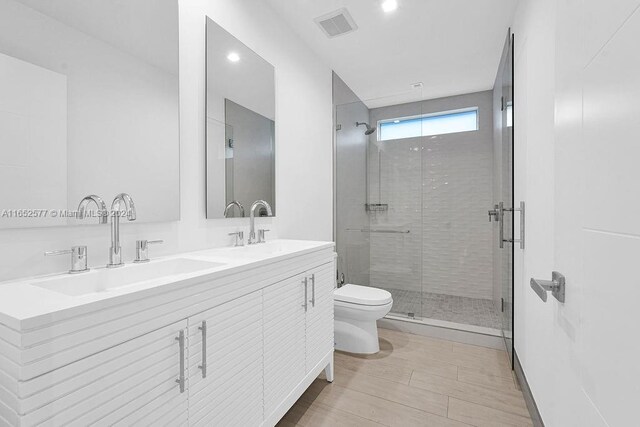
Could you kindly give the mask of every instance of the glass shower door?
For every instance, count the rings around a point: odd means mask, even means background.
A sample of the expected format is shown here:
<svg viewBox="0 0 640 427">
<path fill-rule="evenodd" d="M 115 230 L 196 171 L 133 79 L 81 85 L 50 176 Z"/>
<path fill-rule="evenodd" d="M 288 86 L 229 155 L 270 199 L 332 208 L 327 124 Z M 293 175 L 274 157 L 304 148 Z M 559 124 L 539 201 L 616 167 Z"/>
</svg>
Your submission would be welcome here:
<svg viewBox="0 0 640 427">
<path fill-rule="evenodd" d="M 499 239 L 499 251 L 501 269 L 500 273 L 501 288 L 502 334 L 504 338 L 506 348 L 511 360 L 513 351 L 513 272 L 514 250 L 514 216 L 513 167 L 513 38 L 510 30 L 505 45 L 501 62 L 501 88 L 502 92 L 501 101 L 501 128 L 502 132 L 501 145 L 501 191 L 502 209 L 499 210 L 501 231 Z"/>
</svg>

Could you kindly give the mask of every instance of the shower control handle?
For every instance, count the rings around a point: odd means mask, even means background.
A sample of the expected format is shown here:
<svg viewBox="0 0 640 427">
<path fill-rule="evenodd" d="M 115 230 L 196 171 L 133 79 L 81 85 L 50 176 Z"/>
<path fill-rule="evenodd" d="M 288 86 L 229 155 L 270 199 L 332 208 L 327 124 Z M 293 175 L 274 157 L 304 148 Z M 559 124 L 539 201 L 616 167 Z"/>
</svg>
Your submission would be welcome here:
<svg viewBox="0 0 640 427">
<path fill-rule="evenodd" d="M 495 222 L 499 221 L 499 205 L 496 204 L 492 210 L 488 210 L 489 222 L 492 222 L 492 220 L 497 221 Z"/>
</svg>

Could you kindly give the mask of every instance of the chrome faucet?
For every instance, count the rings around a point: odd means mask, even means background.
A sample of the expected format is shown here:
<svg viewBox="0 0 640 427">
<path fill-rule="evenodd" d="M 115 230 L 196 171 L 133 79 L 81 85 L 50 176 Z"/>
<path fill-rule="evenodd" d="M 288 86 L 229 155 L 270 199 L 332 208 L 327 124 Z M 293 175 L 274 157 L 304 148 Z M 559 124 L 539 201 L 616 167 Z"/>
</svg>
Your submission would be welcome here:
<svg viewBox="0 0 640 427">
<path fill-rule="evenodd" d="M 130 195 L 122 193 L 115 197 L 112 203 L 110 215 L 111 217 L 111 245 L 109 255 L 109 263 L 107 264 L 107 268 L 111 268 L 120 267 L 124 265 L 122 261 L 121 252 L 121 248 L 119 238 L 121 208 L 121 204 L 125 204 L 126 216 L 129 221 L 134 221 L 136 218 L 136 212 L 134 202 Z"/>
<path fill-rule="evenodd" d="M 98 220 L 100 224 L 107 224 L 107 210 L 106 205 L 102 198 L 96 195 L 88 195 L 81 200 L 78 207 L 78 213 L 77 215 L 78 219 L 83 219 L 85 218 L 88 205 L 92 202 L 94 202 L 98 208 L 99 212 L 99 216 Z"/>
<path fill-rule="evenodd" d="M 241 217 L 245 217 L 245 210 L 243 205 L 234 199 L 233 201 L 228 204 L 225 208 L 224 213 L 224 217 L 226 218 L 228 217 L 228 213 L 231 212 L 234 206 L 238 207 L 240 214 Z"/>
<path fill-rule="evenodd" d="M 250 211 L 250 232 L 248 240 L 248 244 L 261 243 L 265 239 L 256 239 L 255 224 L 255 211 L 257 207 L 262 206 L 266 208 L 268 216 L 272 216 L 272 210 L 270 206 L 266 201 L 262 200 L 256 200 L 252 205 Z"/>
</svg>

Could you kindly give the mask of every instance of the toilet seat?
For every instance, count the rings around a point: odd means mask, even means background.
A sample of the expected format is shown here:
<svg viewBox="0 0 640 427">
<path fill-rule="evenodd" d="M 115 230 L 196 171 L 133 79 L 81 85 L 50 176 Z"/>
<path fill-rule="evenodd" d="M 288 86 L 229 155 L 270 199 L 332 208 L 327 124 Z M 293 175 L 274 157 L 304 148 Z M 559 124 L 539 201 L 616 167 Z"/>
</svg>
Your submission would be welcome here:
<svg viewBox="0 0 640 427">
<path fill-rule="evenodd" d="M 351 284 L 347 284 L 334 291 L 334 300 L 339 303 L 346 304 L 344 303 L 366 306 L 382 306 L 387 305 L 392 302 L 392 296 L 388 291 L 381 289 Z"/>
</svg>

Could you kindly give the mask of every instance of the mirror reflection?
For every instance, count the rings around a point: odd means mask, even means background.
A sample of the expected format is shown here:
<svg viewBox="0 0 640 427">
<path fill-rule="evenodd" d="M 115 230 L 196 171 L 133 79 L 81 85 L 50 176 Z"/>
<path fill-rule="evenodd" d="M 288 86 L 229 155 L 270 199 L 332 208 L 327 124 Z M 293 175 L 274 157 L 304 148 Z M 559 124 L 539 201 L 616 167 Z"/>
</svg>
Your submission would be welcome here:
<svg viewBox="0 0 640 427">
<path fill-rule="evenodd" d="M 138 222 L 179 220 L 178 8 L 177 0 L 137 0 L 133 2 L 114 0 L 1 0 L 0 5 L 0 165 L 0 227 L 34 227 L 97 223 L 96 219 L 79 220 L 71 214 L 85 195 L 96 194 L 109 201 L 124 191 L 135 198 Z"/>
<path fill-rule="evenodd" d="M 209 18 L 207 22 L 207 99 L 206 103 L 207 113 L 206 137 L 207 157 L 207 218 L 249 217 L 251 205 L 257 200 L 264 200 L 271 206 L 274 216 L 276 207 L 275 198 L 275 92 L 274 67 Z M 256 216 L 270 216 L 266 208 L 261 207 L 255 212 Z"/>
</svg>

